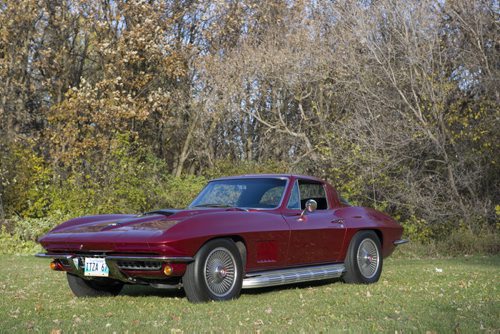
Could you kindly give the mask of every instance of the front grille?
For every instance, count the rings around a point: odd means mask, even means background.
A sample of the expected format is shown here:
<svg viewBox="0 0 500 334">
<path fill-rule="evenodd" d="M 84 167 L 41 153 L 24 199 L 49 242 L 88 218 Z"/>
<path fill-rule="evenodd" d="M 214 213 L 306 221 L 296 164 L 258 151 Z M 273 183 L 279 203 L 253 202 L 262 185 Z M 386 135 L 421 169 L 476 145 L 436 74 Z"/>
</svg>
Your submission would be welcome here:
<svg viewBox="0 0 500 334">
<path fill-rule="evenodd" d="M 156 271 L 161 270 L 162 264 L 162 262 L 152 261 L 118 261 L 117 264 L 120 269 L 125 270 L 135 270 Z"/>
</svg>

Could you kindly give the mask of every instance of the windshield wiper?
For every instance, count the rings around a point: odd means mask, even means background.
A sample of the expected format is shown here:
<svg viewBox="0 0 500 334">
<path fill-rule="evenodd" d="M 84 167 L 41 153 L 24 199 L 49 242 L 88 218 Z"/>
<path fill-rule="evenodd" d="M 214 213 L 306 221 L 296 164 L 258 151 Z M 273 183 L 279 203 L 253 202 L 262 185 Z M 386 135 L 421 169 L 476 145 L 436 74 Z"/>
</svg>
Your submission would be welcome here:
<svg viewBox="0 0 500 334">
<path fill-rule="evenodd" d="M 218 208 L 216 207 L 225 208 L 233 207 L 233 206 L 225 204 L 217 203 L 204 203 L 202 204 L 201 204 L 193 206 L 194 207 L 213 207 Z"/>
</svg>

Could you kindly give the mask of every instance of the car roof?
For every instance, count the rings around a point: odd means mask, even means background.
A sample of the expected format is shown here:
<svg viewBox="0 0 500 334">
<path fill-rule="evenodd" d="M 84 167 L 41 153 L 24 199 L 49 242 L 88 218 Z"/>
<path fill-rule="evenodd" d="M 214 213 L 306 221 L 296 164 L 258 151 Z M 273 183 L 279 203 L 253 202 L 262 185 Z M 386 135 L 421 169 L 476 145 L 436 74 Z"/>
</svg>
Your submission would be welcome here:
<svg viewBox="0 0 500 334">
<path fill-rule="evenodd" d="M 285 178 L 289 179 L 292 178 L 305 179 L 325 183 L 325 181 L 321 179 L 311 176 L 295 174 L 245 174 L 241 175 L 232 176 L 217 178 L 210 181 L 225 180 L 237 179 L 252 178 Z"/>
</svg>

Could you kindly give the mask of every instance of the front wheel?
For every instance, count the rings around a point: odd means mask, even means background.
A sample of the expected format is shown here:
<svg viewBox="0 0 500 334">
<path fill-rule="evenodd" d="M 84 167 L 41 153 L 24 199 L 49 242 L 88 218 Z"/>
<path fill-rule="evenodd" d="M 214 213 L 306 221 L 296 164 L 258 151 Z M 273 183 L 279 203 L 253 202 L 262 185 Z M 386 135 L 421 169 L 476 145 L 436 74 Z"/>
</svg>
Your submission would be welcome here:
<svg viewBox="0 0 500 334">
<path fill-rule="evenodd" d="M 186 295 L 189 301 L 197 303 L 204 302 L 212 300 L 219 301 L 234 299 L 238 298 L 240 294 L 242 285 L 242 260 L 237 247 L 233 241 L 226 239 L 216 239 L 205 244 L 196 254 L 194 262 L 189 264 L 183 277 L 183 284 Z"/>
<path fill-rule="evenodd" d="M 67 273 L 67 278 L 69 286 L 75 296 L 80 297 L 90 297 L 111 296 L 115 296 L 119 294 L 122 289 L 124 284 L 121 282 L 109 279 L 98 279 L 86 280 L 73 274 Z"/>
<path fill-rule="evenodd" d="M 377 235 L 372 231 L 360 231 L 354 235 L 348 249 L 345 263 L 346 271 L 342 278 L 344 282 L 349 283 L 368 284 L 377 282 L 381 275 L 383 260 L 381 253 L 381 244 Z"/>
</svg>

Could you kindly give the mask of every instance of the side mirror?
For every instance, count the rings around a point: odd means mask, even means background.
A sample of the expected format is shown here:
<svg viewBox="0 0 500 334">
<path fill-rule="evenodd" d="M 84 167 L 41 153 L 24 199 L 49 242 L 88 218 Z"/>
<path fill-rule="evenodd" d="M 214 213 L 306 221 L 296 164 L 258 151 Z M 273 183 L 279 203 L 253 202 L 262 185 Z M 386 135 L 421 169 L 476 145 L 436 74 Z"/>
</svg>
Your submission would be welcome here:
<svg viewBox="0 0 500 334">
<path fill-rule="evenodd" d="M 299 219 L 302 220 L 303 220 L 306 213 L 310 213 L 314 212 L 317 208 L 317 202 L 313 199 L 309 199 L 305 204 L 305 208 L 302 212 Z"/>
<path fill-rule="evenodd" d="M 313 199 L 309 199 L 305 204 L 305 209 L 306 211 L 311 213 L 315 211 L 317 208 L 317 202 Z"/>
</svg>

